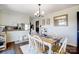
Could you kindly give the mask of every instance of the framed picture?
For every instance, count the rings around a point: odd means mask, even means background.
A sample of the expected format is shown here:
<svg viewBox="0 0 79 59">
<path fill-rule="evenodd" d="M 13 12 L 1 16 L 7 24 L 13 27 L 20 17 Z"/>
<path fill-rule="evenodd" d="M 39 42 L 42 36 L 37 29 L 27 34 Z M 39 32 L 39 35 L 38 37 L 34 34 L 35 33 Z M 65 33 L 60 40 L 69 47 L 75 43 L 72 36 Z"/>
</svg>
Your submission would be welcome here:
<svg viewBox="0 0 79 59">
<path fill-rule="evenodd" d="M 42 19 L 42 25 L 45 25 L 45 19 Z"/>
<path fill-rule="evenodd" d="M 57 26 L 68 26 L 68 14 L 63 14 L 65 15 L 55 16 L 54 19 L 54 25 Z"/>
<path fill-rule="evenodd" d="M 49 25 L 50 23 L 50 19 L 49 17 L 46 21 L 46 24 Z"/>
</svg>

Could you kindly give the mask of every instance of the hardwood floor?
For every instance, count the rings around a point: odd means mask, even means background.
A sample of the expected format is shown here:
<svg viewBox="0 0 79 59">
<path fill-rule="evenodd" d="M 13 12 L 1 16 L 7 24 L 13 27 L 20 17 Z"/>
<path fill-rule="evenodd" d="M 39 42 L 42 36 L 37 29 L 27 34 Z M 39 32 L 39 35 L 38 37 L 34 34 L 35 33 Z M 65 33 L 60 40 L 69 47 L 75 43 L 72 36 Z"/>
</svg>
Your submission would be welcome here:
<svg viewBox="0 0 79 59">
<path fill-rule="evenodd" d="M 29 42 L 19 43 L 21 44 L 16 44 L 13 42 L 9 43 L 7 43 L 7 49 L 5 50 L 9 50 L 14 49 L 16 52 L 16 54 L 23 54 L 20 48 L 20 46 L 27 44 Z M 71 54 L 76 54 L 77 53 L 76 49 L 77 51 L 76 47 L 75 47 L 68 45 L 67 46 L 67 47 L 66 51 Z"/>
<path fill-rule="evenodd" d="M 77 47 L 72 46 L 68 45 L 67 46 L 66 51 L 72 54 L 77 54 Z"/>
<path fill-rule="evenodd" d="M 11 50 L 12 49 L 16 51 L 16 54 L 22 54 L 22 52 L 20 48 L 20 45 L 18 45 L 13 42 L 9 43 L 7 43 L 7 49 L 5 50 Z"/>
</svg>

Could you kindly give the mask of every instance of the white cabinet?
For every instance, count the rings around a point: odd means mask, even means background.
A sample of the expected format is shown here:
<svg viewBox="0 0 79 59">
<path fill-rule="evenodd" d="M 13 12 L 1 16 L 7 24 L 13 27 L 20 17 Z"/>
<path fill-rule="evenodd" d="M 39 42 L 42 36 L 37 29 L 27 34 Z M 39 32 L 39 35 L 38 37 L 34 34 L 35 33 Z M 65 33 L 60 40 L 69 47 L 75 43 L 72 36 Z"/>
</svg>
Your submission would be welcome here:
<svg viewBox="0 0 79 59">
<path fill-rule="evenodd" d="M 27 36 L 29 32 L 30 31 L 7 31 L 7 42 L 16 42 L 24 40 L 22 39 L 24 35 L 25 36 L 26 35 Z"/>
</svg>

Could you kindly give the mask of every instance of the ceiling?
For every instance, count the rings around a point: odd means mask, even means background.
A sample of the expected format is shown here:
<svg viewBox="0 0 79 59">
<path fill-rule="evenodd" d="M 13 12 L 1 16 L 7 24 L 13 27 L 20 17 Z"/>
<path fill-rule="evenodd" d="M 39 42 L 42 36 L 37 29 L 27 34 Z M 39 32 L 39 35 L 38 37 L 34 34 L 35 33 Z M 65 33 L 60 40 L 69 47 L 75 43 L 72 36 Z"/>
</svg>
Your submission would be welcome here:
<svg viewBox="0 0 79 59">
<path fill-rule="evenodd" d="M 0 7 L 0 9 L 2 9 L 14 11 L 22 13 L 25 13 L 26 15 L 31 16 L 33 17 L 35 12 L 38 10 L 38 5 L 36 4 L 1 4 Z M 44 14 L 49 14 L 49 13 L 53 12 L 67 8 L 77 5 L 75 4 L 42 4 L 41 6 L 41 10 L 42 10 L 46 13 Z"/>
</svg>

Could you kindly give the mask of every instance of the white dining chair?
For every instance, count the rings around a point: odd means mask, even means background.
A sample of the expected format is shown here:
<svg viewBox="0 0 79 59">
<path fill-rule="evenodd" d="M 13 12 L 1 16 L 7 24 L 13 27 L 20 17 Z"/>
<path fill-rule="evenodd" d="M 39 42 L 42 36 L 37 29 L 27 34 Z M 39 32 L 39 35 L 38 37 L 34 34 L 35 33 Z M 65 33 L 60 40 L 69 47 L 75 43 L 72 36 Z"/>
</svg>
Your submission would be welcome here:
<svg viewBox="0 0 79 59">
<path fill-rule="evenodd" d="M 33 47 L 34 41 L 31 35 L 29 34 L 28 33 L 29 44 L 29 48 Z"/>
<path fill-rule="evenodd" d="M 61 39 L 57 47 L 58 48 L 54 47 L 53 48 L 52 50 L 55 49 L 57 49 L 54 53 L 54 50 L 53 53 L 63 54 L 66 53 L 66 49 L 67 43 L 68 38 L 65 38 Z"/>
<path fill-rule="evenodd" d="M 41 38 L 37 35 L 33 35 L 33 37 L 39 40 L 41 40 Z"/>
<path fill-rule="evenodd" d="M 44 45 L 41 39 L 39 38 L 41 37 L 36 36 L 32 36 L 28 34 L 29 40 L 29 49 L 33 49 L 30 51 L 34 51 L 36 54 L 40 54 L 43 53 L 44 49 Z"/>
<path fill-rule="evenodd" d="M 65 53 L 66 53 L 66 49 L 67 43 L 68 38 L 66 38 L 68 37 L 64 38 L 64 40 L 61 46 L 61 48 L 60 48 L 58 53 L 61 53 L 63 51 Z"/>
<path fill-rule="evenodd" d="M 25 54 L 37 54 L 36 50 L 35 41 L 36 38 L 32 37 L 29 33 L 28 35 L 29 43 L 23 46 L 21 46 L 22 52 Z"/>
<path fill-rule="evenodd" d="M 35 40 L 35 48 L 38 54 L 43 54 L 45 51 L 45 44 L 44 46 L 43 41 L 36 38 L 35 38 L 34 42 Z"/>
</svg>

